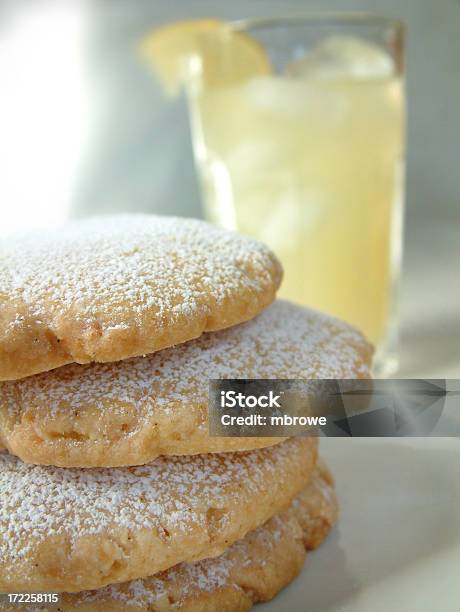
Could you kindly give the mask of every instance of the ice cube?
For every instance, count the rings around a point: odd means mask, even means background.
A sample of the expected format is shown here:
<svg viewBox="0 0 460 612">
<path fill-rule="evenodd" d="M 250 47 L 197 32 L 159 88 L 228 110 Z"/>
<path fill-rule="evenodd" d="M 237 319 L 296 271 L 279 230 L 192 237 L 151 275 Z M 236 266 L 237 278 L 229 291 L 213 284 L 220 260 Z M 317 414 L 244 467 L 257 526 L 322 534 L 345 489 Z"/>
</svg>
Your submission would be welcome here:
<svg viewBox="0 0 460 612">
<path fill-rule="evenodd" d="M 271 112 L 290 115 L 306 113 L 306 101 L 311 100 L 311 93 L 308 85 L 302 82 L 284 78 L 280 76 L 271 76 L 269 77 L 260 77 L 252 79 L 247 85 L 246 92 L 248 102 L 256 111 Z"/>
<path fill-rule="evenodd" d="M 273 250 L 282 256 L 297 251 L 302 246 L 309 235 L 317 229 L 325 213 L 322 194 L 314 189 L 308 190 L 295 187 L 291 189 L 280 189 L 277 193 L 265 194 L 265 214 L 259 221 L 259 231 L 258 236 L 261 241 L 270 245 Z M 271 201 L 271 206 L 267 208 L 267 201 Z"/>
<path fill-rule="evenodd" d="M 282 76 L 275 77 L 260 77 L 253 79 L 247 84 L 244 95 L 246 96 L 247 103 L 254 112 L 273 113 L 272 124 L 268 124 L 265 118 L 264 130 L 274 132 L 276 125 L 276 121 L 284 117 L 293 121 L 298 120 L 304 121 L 307 116 L 309 121 L 314 117 L 323 116 L 327 114 L 331 117 L 342 114 L 343 102 L 339 96 L 326 96 L 316 85 L 301 79 L 293 79 Z M 294 128 L 293 124 L 289 129 Z"/>
<path fill-rule="evenodd" d="M 307 55 L 288 64 L 286 68 L 286 74 L 291 77 L 300 78 L 334 79 L 341 78 L 372 79 L 385 78 L 391 76 L 394 71 L 393 59 L 379 46 L 366 40 L 345 36 L 336 35 L 326 38 Z"/>
</svg>

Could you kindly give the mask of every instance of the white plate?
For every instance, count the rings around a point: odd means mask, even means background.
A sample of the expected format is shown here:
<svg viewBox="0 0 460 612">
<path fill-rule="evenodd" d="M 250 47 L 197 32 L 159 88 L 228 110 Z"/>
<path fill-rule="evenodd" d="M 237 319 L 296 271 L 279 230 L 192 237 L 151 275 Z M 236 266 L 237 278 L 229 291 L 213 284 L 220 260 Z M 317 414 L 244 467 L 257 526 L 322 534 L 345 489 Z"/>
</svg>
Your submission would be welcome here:
<svg viewBox="0 0 460 612">
<path fill-rule="evenodd" d="M 330 438 L 321 440 L 322 454 L 335 475 L 341 511 L 338 524 L 322 547 L 308 556 L 303 572 L 293 583 L 271 602 L 257 607 L 258 612 L 458 612 L 460 608 L 460 441 L 456 439 Z"/>
</svg>

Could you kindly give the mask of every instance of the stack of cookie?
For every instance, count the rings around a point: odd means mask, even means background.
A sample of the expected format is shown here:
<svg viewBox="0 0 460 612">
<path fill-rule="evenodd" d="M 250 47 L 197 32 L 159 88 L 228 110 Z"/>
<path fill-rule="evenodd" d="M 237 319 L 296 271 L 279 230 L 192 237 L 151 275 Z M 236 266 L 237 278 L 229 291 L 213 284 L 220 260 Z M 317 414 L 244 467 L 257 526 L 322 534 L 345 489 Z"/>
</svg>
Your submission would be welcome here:
<svg viewBox="0 0 460 612">
<path fill-rule="evenodd" d="M 269 599 L 299 572 L 307 549 L 316 547 L 328 533 L 337 513 L 331 476 L 318 459 L 315 438 L 213 438 L 208 435 L 207 404 L 209 378 L 314 378 L 369 377 L 371 350 L 361 335 L 345 324 L 288 302 L 273 301 L 281 279 L 281 267 L 271 252 L 258 242 L 198 221 L 151 216 L 129 215 L 77 222 L 57 234 L 4 241 L 0 251 L 0 446 L 0 592 L 61 592 L 58 610 L 248 610 L 254 602 Z M 48 604 L 33 603 L 33 610 L 52 609 Z"/>
</svg>

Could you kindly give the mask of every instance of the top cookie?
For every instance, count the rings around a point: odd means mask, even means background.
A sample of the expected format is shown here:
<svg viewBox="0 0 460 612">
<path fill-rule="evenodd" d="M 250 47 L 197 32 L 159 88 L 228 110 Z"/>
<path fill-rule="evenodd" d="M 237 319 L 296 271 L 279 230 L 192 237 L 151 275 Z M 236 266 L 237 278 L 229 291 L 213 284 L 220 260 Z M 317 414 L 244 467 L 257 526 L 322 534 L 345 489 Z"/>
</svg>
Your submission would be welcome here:
<svg viewBox="0 0 460 612">
<path fill-rule="evenodd" d="M 58 232 L 4 240 L 0 246 L 0 380 L 12 380 L 55 368 L 68 363 L 109 362 L 156 351 L 200 336 L 203 332 L 225 328 L 252 318 L 273 300 L 282 276 L 280 264 L 268 248 L 256 241 L 197 220 L 141 215 L 121 215 L 95 218 L 73 223 Z"/>
</svg>

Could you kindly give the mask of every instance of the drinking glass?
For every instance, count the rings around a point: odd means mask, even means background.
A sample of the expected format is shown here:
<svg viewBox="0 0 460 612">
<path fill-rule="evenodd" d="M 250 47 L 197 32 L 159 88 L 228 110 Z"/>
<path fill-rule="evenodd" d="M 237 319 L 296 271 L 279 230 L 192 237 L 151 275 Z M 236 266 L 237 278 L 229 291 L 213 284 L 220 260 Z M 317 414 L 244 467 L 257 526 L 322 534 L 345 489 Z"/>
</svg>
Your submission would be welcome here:
<svg viewBox="0 0 460 612">
<path fill-rule="evenodd" d="M 401 22 L 371 15 L 323 14 L 235 22 L 205 34 L 205 56 L 197 59 L 187 88 L 196 163 L 207 219 L 257 238 L 268 244 L 281 260 L 285 273 L 279 296 L 337 316 L 359 328 L 376 347 L 374 370 L 377 377 L 391 375 L 397 368 L 397 298 L 401 264 L 404 169 L 405 98 L 404 93 L 404 32 Z"/>
</svg>

